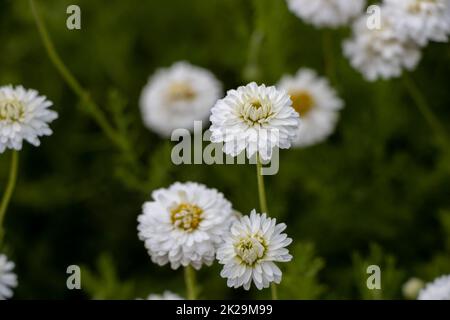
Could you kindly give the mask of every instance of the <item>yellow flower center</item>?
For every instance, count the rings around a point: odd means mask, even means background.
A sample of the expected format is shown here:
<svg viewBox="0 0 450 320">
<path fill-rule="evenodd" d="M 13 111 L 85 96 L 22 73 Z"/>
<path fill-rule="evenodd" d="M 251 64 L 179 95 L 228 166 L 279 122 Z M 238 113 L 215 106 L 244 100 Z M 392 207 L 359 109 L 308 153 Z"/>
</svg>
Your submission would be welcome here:
<svg viewBox="0 0 450 320">
<path fill-rule="evenodd" d="M 202 220 L 202 216 L 203 210 L 195 204 L 182 203 L 175 208 L 171 210 L 171 221 L 174 226 L 187 232 L 191 232 L 197 229 L 199 225 Z"/>
<path fill-rule="evenodd" d="M 247 101 L 239 108 L 240 118 L 250 126 L 252 126 L 266 122 L 273 116 L 272 105 L 271 101 L 267 98 L 263 99 L 256 97 Z"/>
<path fill-rule="evenodd" d="M 7 99 L 3 100 L 0 100 L 0 121 L 4 121 L 4 120 L 13 122 L 17 122 L 23 119 L 23 118 L 25 114 L 25 108 L 23 104 L 19 101 L 15 99 Z"/>
<path fill-rule="evenodd" d="M 241 261 L 243 263 L 249 266 L 253 266 L 257 261 L 264 257 L 265 253 L 266 253 L 267 247 L 263 238 L 258 235 L 254 235 L 246 238 L 243 238 L 238 242 L 234 245 L 234 249 L 237 256 Z"/>
<path fill-rule="evenodd" d="M 169 100 L 176 102 L 179 101 L 189 101 L 193 100 L 196 96 L 196 93 L 194 89 L 188 83 L 180 82 L 174 82 L 169 88 L 168 92 L 168 96 Z"/>
<path fill-rule="evenodd" d="M 314 99 L 310 93 L 306 91 L 301 90 L 299 91 L 295 91 L 290 93 L 291 99 L 293 103 L 293 107 L 299 114 L 302 117 L 306 116 L 315 106 L 315 101 Z"/>
<path fill-rule="evenodd" d="M 254 99 L 256 100 L 251 101 L 250 103 L 253 108 L 257 110 L 261 108 L 262 106 L 262 104 L 260 100 Z"/>
</svg>

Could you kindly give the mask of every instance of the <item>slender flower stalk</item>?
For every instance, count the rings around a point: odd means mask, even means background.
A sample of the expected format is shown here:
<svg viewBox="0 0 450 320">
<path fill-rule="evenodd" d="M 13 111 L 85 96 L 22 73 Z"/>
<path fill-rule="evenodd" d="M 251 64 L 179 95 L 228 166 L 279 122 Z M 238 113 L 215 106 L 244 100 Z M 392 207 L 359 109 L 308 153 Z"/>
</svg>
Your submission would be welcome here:
<svg viewBox="0 0 450 320">
<path fill-rule="evenodd" d="M 268 212 L 265 188 L 263 175 L 262 174 L 262 164 L 259 156 L 257 156 L 257 161 L 256 168 L 257 172 L 258 192 L 259 196 L 260 210 L 264 213 L 268 214 Z"/>
<path fill-rule="evenodd" d="M 266 34 L 264 26 L 264 20 L 262 15 L 264 8 L 264 1 L 258 0 L 253 0 L 252 2 L 254 18 L 253 19 L 253 30 L 250 36 L 249 44 L 247 54 L 247 61 L 243 71 L 243 77 L 248 81 L 256 81 L 260 80 L 261 76 L 260 59 L 260 54 L 261 48 L 264 42 Z"/>
<path fill-rule="evenodd" d="M 89 108 L 89 112 L 108 138 L 121 149 L 127 149 L 127 144 L 111 125 L 100 108 L 91 98 L 88 92 L 81 85 L 65 64 L 57 52 L 39 12 L 34 0 L 29 0 L 29 1 L 37 27 L 38 31 L 48 55 L 51 61 L 69 87 L 70 87 L 83 103 Z"/>
<path fill-rule="evenodd" d="M 434 113 L 423 94 L 418 86 L 410 76 L 406 72 L 403 77 L 404 83 L 405 86 L 420 112 L 434 132 L 439 143 L 443 144 L 446 148 L 450 148 L 450 143 L 444 127 L 441 123 L 438 118 Z"/>
<path fill-rule="evenodd" d="M 184 268 L 184 276 L 186 288 L 186 293 L 188 301 L 189 300 L 196 300 L 197 298 L 196 277 L 195 271 L 193 267 L 189 265 L 185 267 Z"/>
<path fill-rule="evenodd" d="M 13 149 L 11 157 L 11 164 L 10 168 L 9 177 L 5 193 L 3 195 L 0 205 L 0 248 L 3 241 L 4 233 L 4 229 L 3 224 L 6 212 L 11 198 L 16 184 L 18 168 L 19 159 L 19 155 L 18 151 L 14 150 Z"/>
<path fill-rule="evenodd" d="M 264 180 L 262 173 L 262 163 L 260 159 L 259 155 L 257 155 L 256 172 L 257 175 L 258 191 L 260 207 L 260 210 L 264 213 L 268 214 L 268 210 Z M 278 300 L 277 288 L 275 283 L 271 283 L 271 290 L 272 300 Z"/>
</svg>

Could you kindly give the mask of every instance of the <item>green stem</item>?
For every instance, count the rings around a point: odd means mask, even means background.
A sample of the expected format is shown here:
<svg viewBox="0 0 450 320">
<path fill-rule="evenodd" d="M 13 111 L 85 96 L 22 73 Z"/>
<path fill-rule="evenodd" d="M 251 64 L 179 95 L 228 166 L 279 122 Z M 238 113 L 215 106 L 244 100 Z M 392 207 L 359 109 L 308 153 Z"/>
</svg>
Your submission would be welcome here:
<svg viewBox="0 0 450 320">
<path fill-rule="evenodd" d="M 187 295 L 187 299 L 190 300 L 196 300 L 197 296 L 196 282 L 196 278 L 195 271 L 192 266 L 187 266 L 185 267 L 184 268 L 184 276 L 186 288 Z"/>
<path fill-rule="evenodd" d="M 89 109 L 89 111 L 94 119 L 98 124 L 108 138 L 115 144 L 121 148 L 124 148 L 124 144 L 120 136 L 116 132 L 116 130 L 112 127 L 104 114 L 96 103 L 92 101 L 88 92 L 84 89 L 64 63 L 57 52 L 39 12 L 34 0 L 29 0 L 33 14 L 41 39 L 51 61 L 69 87 L 70 87 L 79 98 Z"/>
<path fill-rule="evenodd" d="M 450 144 L 444 127 L 439 120 L 432 110 L 417 84 L 413 80 L 406 72 L 403 77 L 404 83 L 411 97 L 415 103 L 418 108 L 420 112 L 434 132 L 438 141 L 447 147 L 450 147 Z"/>
<path fill-rule="evenodd" d="M 7 209 L 15 187 L 17 178 L 19 155 L 18 151 L 12 151 L 10 168 L 9 177 L 5 193 L 3 195 L 0 205 L 0 247 L 2 243 L 4 235 L 4 228 L 3 224 Z"/>
<path fill-rule="evenodd" d="M 268 214 L 268 210 L 266 194 L 263 175 L 262 174 L 262 163 L 258 154 L 257 155 L 256 171 L 257 177 L 258 191 L 260 207 L 261 212 L 264 213 Z M 271 290 L 272 300 L 278 300 L 277 288 L 275 283 L 271 283 Z"/>
<path fill-rule="evenodd" d="M 268 210 L 266 196 L 264 181 L 264 179 L 262 173 L 262 164 L 260 160 L 259 155 L 257 155 L 257 166 L 256 164 L 257 176 L 258 190 L 259 198 L 260 208 L 262 212 L 268 214 Z"/>
<path fill-rule="evenodd" d="M 246 81 L 259 81 L 261 77 L 260 61 L 260 51 L 265 37 L 264 26 L 262 15 L 264 4 L 262 4 L 261 0 L 253 0 L 253 7 L 254 21 L 253 32 L 251 33 L 248 50 L 247 56 L 247 60 L 243 75 Z"/>
<path fill-rule="evenodd" d="M 278 300 L 278 298 L 277 287 L 275 283 L 272 283 L 271 286 L 271 290 L 272 300 Z"/>
</svg>

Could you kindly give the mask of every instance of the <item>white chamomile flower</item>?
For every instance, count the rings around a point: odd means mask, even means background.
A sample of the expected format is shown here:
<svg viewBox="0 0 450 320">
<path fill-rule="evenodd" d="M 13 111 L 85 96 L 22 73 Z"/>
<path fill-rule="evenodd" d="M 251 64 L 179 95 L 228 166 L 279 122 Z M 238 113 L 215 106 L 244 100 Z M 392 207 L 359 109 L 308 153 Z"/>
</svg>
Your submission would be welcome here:
<svg viewBox="0 0 450 320">
<path fill-rule="evenodd" d="M 412 40 L 422 46 L 426 45 L 429 41 L 447 42 L 450 31 L 450 0 L 385 0 L 385 5 L 388 10 L 392 11 L 394 26 L 398 35 L 404 39 Z"/>
<path fill-rule="evenodd" d="M 288 262 L 293 258 L 286 247 L 293 241 L 285 233 L 281 233 L 286 229 L 286 224 L 276 224 L 276 219 L 269 218 L 264 214 L 257 214 L 253 209 L 250 216 L 244 216 L 232 225 L 230 233 L 218 250 L 217 255 L 220 264 L 224 265 L 220 275 L 224 278 L 227 278 L 227 286 L 237 288 L 243 286 L 245 290 L 249 290 L 252 280 L 259 290 L 269 287 L 270 283 L 281 283 L 282 273 L 274 262 Z"/>
<path fill-rule="evenodd" d="M 253 82 L 236 90 L 229 90 L 225 98 L 218 101 L 213 108 L 210 119 L 212 124 L 210 128 L 211 134 L 211 141 L 215 143 L 224 143 L 223 151 L 232 156 L 236 156 L 246 149 L 248 159 L 256 153 L 264 160 L 270 160 L 274 148 L 280 148 L 285 149 L 289 148 L 296 135 L 299 122 L 299 116 L 292 107 L 292 101 L 285 91 L 276 89 L 274 86 L 268 87 L 264 85 L 259 86 Z"/>
<path fill-rule="evenodd" d="M 21 86 L 14 87 L 12 86 L 4 86 L 0 88 L 0 153 L 2 153 L 7 149 L 22 150 L 23 139 L 24 140 L 35 146 L 39 146 L 40 142 L 39 137 L 52 135 L 52 131 L 48 125 L 57 118 L 57 113 L 48 108 L 53 104 L 44 96 L 39 96 L 37 91 L 30 89 L 26 89 Z"/>
<path fill-rule="evenodd" d="M 143 119 L 144 123 L 148 128 L 165 137 L 169 137 L 174 129 L 187 129 L 192 131 L 194 127 L 194 121 L 203 121 L 208 119 L 211 108 L 217 100 L 222 94 L 222 88 L 220 83 L 210 71 L 190 64 L 186 62 L 178 62 L 168 68 L 162 69 L 158 71 L 151 77 L 141 93 L 140 104 Z"/>
<path fill-rule="evenodd" d="M 150 294 L 147 298 L 146 300 L 184 300 L 184 298 L 183 298 L 177 294 L 174 293 L 170 291 L 165 291 L 161 294 Z"/>
<path fill-rule="evenodd" d="M 161 266 L 169 263 L 174 270 L 181 266 L 191 265 L 198 270 L 203 264 L 211 265 L 214 260 L 217 247 L 223 240 L 224 236 L 228 233 L 230 225 L 235 219 L 231 204 L 223 195 L 215 189 L 210 189 L 201 184 L 189 182 L 181 183 L 176 182 L 167 189 L 158 189 L 152 193 L 153 200 L 143 205 L 143 212 L 138 218 L 139 238 L 144 241 L 149 254 L 153 262 Z"/>
<path fill-rule="evenodd" d="M 411 70 L 415 68 L 420 60 L 421 54 L 419 47 L 413 42 L 404 40 L 399 38 L 392 24 L 392 16 L 389 10 L 382 10 L 380 18 L 381 22 L 380 28 L 368 27 L 366 16 L 361 17 L 354 23 L 353 30 L 353 35 L 351 39 L 345 41 L 343 46 L 344 54 L 349 59 L 352 66 L 361 72 L 366 80 L 370 81 L 374 81 L 378 79 L 388 79 L 400 76 L 404 68 Z"/>
<path fill-rule="evenodd" d="M 15 275 L 13 271 L 15 264 L 7 259 L 7 258 L 4 254 L 0 254 L 0 300 L 10 299 L 13 295 L 12 288 L 16 287 L 18 283 L 16 273 Z"/>
<path fill-rule="evenodd" d="M 339 115 L 338 111 L 342 108 L 343 104 L 342 100 L 337 96 L 336 92 L 330 85 L 327 79 L 318 77 L 315 71 L 308 69 L 300 69 L 295 76 L 284 76 L 277 85 L 277 87 L 287 91 L 290 96 L 293 103 L 293 107 L 300 115 L 301 120 L 298 129 L 297 137 L 293 143 L 294 146 L 303 147 L 315 144 L 324 140 L 334 131 Z"/>
<path fill-rule="evenodd" d="M 342 26 L 348 23 L 353 18 L 361 14 L 366 3 L 366 0 L 291 0 L 287 0 L 288 7 L 298 17 L 306 22 L 318 27 L 330 27 L 334 28 Z"/>
<path fill-rule="evenodd" d="M 446 275 L 437 278 L 432 282 L 427 284 L 424 289 L 421 290 L 418 297 L 418 300 L 450 300 L 450 275 Z"/>
</svg>

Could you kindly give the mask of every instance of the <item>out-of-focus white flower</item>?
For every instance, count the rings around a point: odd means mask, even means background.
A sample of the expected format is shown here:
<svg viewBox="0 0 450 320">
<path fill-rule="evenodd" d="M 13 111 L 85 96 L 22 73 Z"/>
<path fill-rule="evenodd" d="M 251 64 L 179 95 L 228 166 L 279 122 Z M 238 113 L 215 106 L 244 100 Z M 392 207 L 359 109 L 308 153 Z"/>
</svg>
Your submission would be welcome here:
<svg viewBox="0 0 450 320">
<path fill-rule="evenodd" d="M 189 182 L 181 183 L 176 182 L 167 189 L 158 189 L 152 193 L 153 200 L 145 203 L 143 207 L 143 212 L 138 218 L 139 238 L 144 241 L 149 254 L 153 262 L 159 265 L 164 265 L 170 262 L 171 268 L 176 269 L 181 265 L 186 266 L 190 265 L 199 270 L 202 264 L 211 265 L 214 260 L 217 246 L 223 241 L 223 237 L 228 233 L 231 224 L 235 219 L 231 204 L 223 195 L 215 189 L 210 189 L 201 184 Z"/>
<path fill-rule="evenodd" d="M 385 0 L 385 4 L 386 10 L 392 11 L 393 19 L 392 19 L 394 27 L 399 37 L 406 40 L 412 40 L 422 46 L 426 45 L 430 41 L 447 42 L 450 31 L 450 0 Z"/>
<path fill-rule="evenodd" d="M 57 118 L 57 112 L 48 109 L 53 104 L 44 96 L 39 96 L 37 90 L 25 89 L 21 86 L 14 87 L 12 86 L 4 86 L 0 88 L 0 153 L 2 153 L 7 149 L 22 150 L 23 139 L 24 140 L 35 146 L 39 146 L 40 142 L 39 137 L 52 135 L 52 131 L 48 125 Z"/>
<path fill-rule="evenodd" d="M 170 291 L 165 291 L 161 294 L 150 294 L 147 298 L 146 300 L 184 300 L 184 298 L 183 298 L 177 294 L 174 293 Z"/>
<path fill-rule="evenodd" d="M 335 28 L 346 24 L 353 18 L 361 14 L 366 3 L 366 0 L 298 0 L 287 0 L 288 6 L 291 11 L 301 19 L 317 27 L 330 27 Z"/>
<path fill-rule="evenodd" d="M 222 94 L 222 88 L 220 83 L 210 71 L 190 64 L 186 62 L 178 62 L 168 68 L 159 70 L 151 77 L 142 92 L 140 100 L 140 105 L 144 123 L 148 128 L 165 137 L 170 137 L 173 130 L 180 128 L 187 129 L 192 131 L 194 127 L 194 121 L 202 121 L 207 120 L 210 114 L 210 109 Z"/>
<path fill-rule="evenodd" d="M 345 41 L 343 47 L 345 56 L 349 58 L 351 65 L 362 73 L 366 80 L 370 81 L 374 81 L 381 78 L 386 79 L 400 76 L 404 68 L 411 70 L 415 68 L 420 60 L 421 54 L 419 47 L 413 42 L 404 40 L 398 37 L 396 30 L 393 28 L 391 11 L 381 9 L 381 28 L 368 28 L 367 23 L 367 17 L 364 16 L 355 21 L 353 28 L 353 35 L 351 39 Z"/>
<path fill-rule="evenodd" d="M 446 275 L 439 277 L 432 282 L 427 284 L 424 289 L 421 290 L 418 297 L 418 300 L 450 300 L 450 275 Z"/>
<path fill-rule="evenodd" d="M 260 290 L 269 286 L 271 282 L 280 283 L 283 274 L 274 262 L 288 262 L 293 258 L 286 247 L 293 241 L 283 232 L 286 228 L 286 224 L 276 224 L 276 219 L 269 218 L 264 214 L 257 214 L 254 209 L 249 216 L 245 216 L 233 224 L 229 235 L 217 251 L 217 258 L 220 264 L 224 265 L 220 275 L 224 278 L 227 278 L 227 286 L 237 288 L 242 286 L 248 291 L 253 281 L 257 288 Z"/>
<path fill-rule="evenodd" d="M 419 293 L 424 286 L 424 282 L 420 279 L 416 278 L 410 278 L 402 287 L 403 296 L 409 299 L 416 299 Z"/>
<path fill-rule="evenodd" d="M 292 107 L 291 99 L 284 90 L 277 90 L 274 86 L 268 87 L 253 82 L 236 90 L 229 90 L 226 97 L 218 101 L 213 108 L 210 119 L 212 124 L 210 128 L 211 133 L 211 141 L 217 143 L 224 143 L 223 151 L 232 156 L 236 156 L 246 149 L 248 159 L 256 153 L 264 160 L 270 160 L 274 148 L 289 148 L 296 135 L 299 122 L 299 116 Z"/>
<path fill-rule="evenodd" d="M 326 139 L 334 130 L 339 116 L 338 111 L 342 108 L 343 104 L 342 100 L 337 96 L 336 92 L 330 85 L 327 79 L 318 77 L 315 71 L 308 69 L 300 69 L 294 77 L 290 76 L 284 76 L 277 85 L 277 87 L 287 91 L 290 96 L 293 103 L 293 107 L 300 115 L 301 119 L 297 136 L 293 143 L 294 146 L 303 147 L 318 143 Z"/>
<path fill-rule="evenodd" d="M 10 299 L 13 295 L 12 288 L 16 287 L 18 283 L 16 274 L 13 272 L 15 265 L 13 262 L 9 261 L 4 254 L 0 254 L 0 300 Z"/>
</svg>

